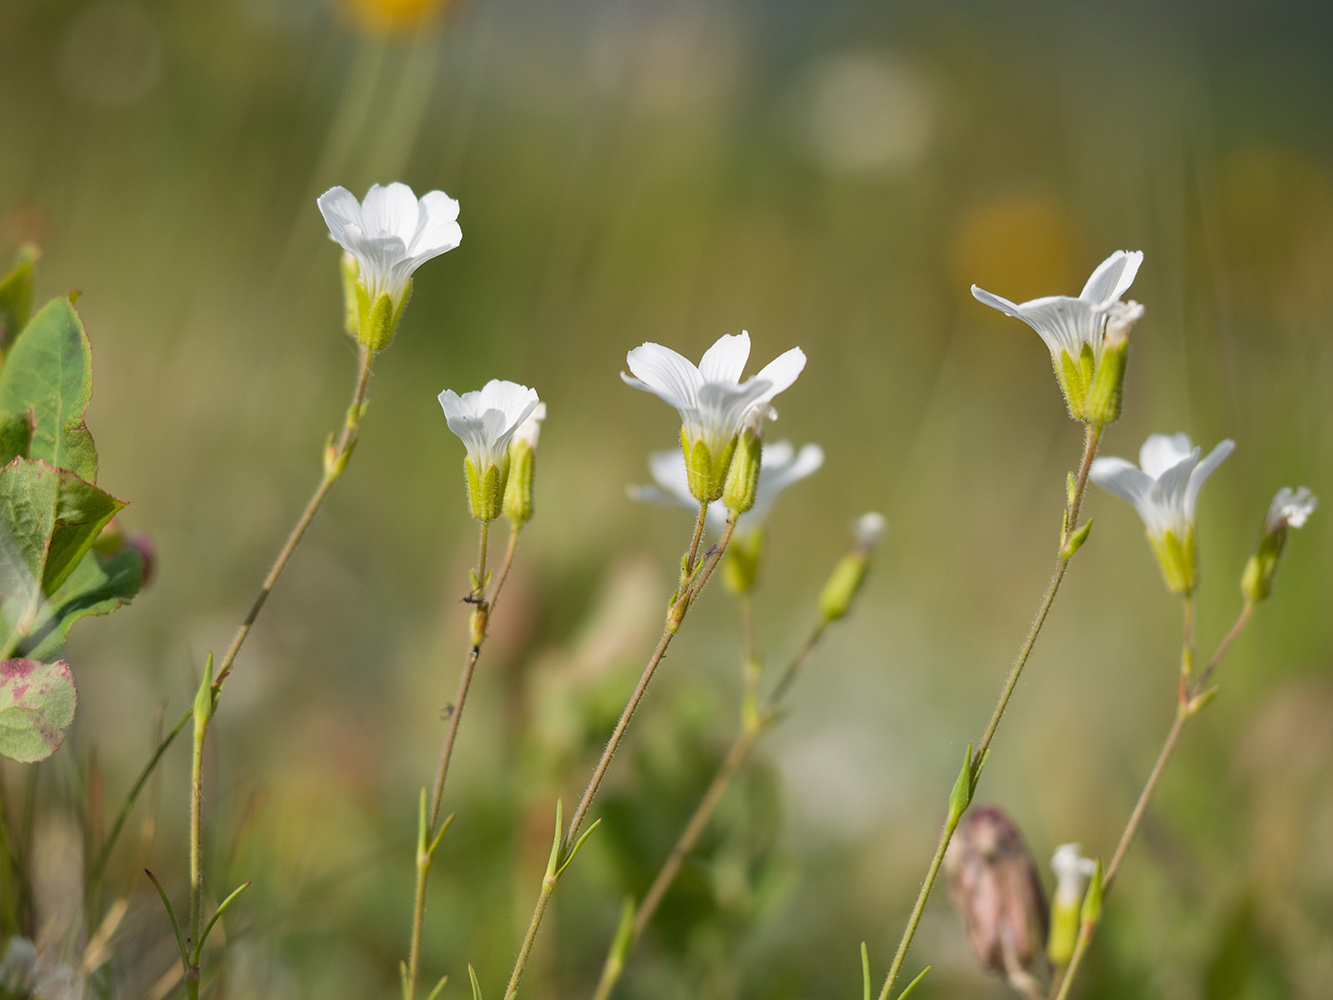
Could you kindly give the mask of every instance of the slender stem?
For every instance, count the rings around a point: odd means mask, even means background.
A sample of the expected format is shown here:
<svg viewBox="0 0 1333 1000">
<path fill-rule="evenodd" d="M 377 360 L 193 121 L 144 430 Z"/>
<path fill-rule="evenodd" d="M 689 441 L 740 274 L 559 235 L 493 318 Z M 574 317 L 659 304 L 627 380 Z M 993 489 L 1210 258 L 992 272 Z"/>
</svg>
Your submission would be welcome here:
<svg viewBox="0 0 1333 1000">
<path fill-rule="evenodd" d="M 1247 624 L 1255 606 L 1247 600 L 1241 613 L 1197 679 L 1187 687 L 1183 685 L 1174 720 L 1154 765 L 1123 831 L 1103 879 L 1103 897 L 1108 893 L 1131 844 L 1166 765 L 1176 746 L 1185 724 L 1202 706 L 1201 697 L 1206 694 L 1206 686 L 1224 657 Z M 1095 926 L 1085 926 L 1082 930 L 1066 973 L 1055 995 L 1055 1000 L 1065 1000 L 1095 930 Z M 1185 648 L 1193 648 L 1192 611 L 1187 597 Z"/>
<path fill-rule="evenodd" d="M 788 665 L 774 687 L 767 700 L 772 709 L 779 707 L 799 673 L 822 637 L 826 628 L 826 621 L 822 617 L 814 627 L 798 653 Z"/>
<path fill-rule="evenodd" d="M 365 401 L 374 354 L 363 346 L 360 350 L 358 372 L 352 399 L 336 444 L 331 443 L 326 452 L 324 475 L 293 528 L 261 586 L 260 590 L 235 635 L 221 663 L 213 686 L 215 694 L 219 694 L 233 667 L 235 660 L 251 629 L 283 571 L 333 485 L 341 474 L 355 446 L 365 410 Z"/>
<path fill-rule="evenodd" d="M 198 1000 L 201 951 L 199 947 L 203 917 L 202 826 L 202 768 L 204 747 L 207 730 L 206 720 L 197 718 L 194 730 L 191 775 L 190 836 L 190 883 L 188 944 L 192 960 L 185 972 L 187 991 L 192 1000 Z"/>
<path fill-rule="evenodd" d="M 1086 424 L 1084 447 L 1079 469 L 1066 504 L 1064 524 L 1061 534 L 1056 567 L 1033 620 L 1007 677 L 993 712 L 973 752 L 971 774 L 973 785 L 978 780 L 992 741 L 1055 598 L 1073 553 L 1070 542 L 1078 528 L 1078 516 L 1086 489 L 1089 472 L 1100 440 L 1101 428 Z M 956 825 L 945 823 L 937 847 L 878 999 L 888 1000 L 901 970 Z"/>
<path fill-rule="evenodd" d="M 682 579 L 683 583 L 693 571 L 698 550 L 706 525 L 706 518 L 708 506 L 708 502 L 701 502 L 694 532 L 683 568 Z"/>
<path fill-rule="evenodd" d="M 419 846 L 413 910 L 413 926 L 409 949 L 406 1000 L 415 1000 L 419 981 L 427 886 L 434 855 L 433 846 L 439 831 L 439 820 L 445 783 L 466 701 L 486 635 L 490 617 L 507 578 L 515 555 L 520 527 L 512 526 L 504 561 L 489 599 L 484 594 L 489 523 L 481 522 L 477 575 L 482 591 L 472 613 L 472 636 L 454 700 L 449 710 L 449 722 L 444 739 L 431 796 L 425 831 L 425 843 Z"/>
<path fill-rule="evenodd" d="M 620 742 L 659 664 L 694 600 L 702 590 L 725 552 L 735 528 L 736 518 L 732 515 L 718 544 L 706 558 L 697 577 L 688 589 L 683 585 L 670 606 L 663 632 L 608 741 L 557 849 L 556 860 L 567 858 Z M 552 877 L 545 879 L 505 993 L 505 1000 L 512 1000 L 517 993 L 547 904 L 558 879 L 558 872 Z M 707 505 L 702 505 L 686 567 L 691 570 L 704 524 Z"/>
</svg>

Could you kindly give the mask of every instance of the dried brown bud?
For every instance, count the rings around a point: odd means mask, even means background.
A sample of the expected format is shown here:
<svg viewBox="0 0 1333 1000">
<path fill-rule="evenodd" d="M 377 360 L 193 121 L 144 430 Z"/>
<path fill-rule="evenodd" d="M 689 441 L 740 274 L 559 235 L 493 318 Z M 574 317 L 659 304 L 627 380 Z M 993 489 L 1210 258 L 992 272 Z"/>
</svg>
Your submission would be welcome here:
<svg viewBox="0 0 1333 1000">
<path fill-rule="evenodd" d="M 983 805 L 973 808 L 959 828 L 947 851 L 945 863 L 951 896 L 962 917 L 974 951 L 984 968 L 1004 975 L 1012 985 L 1026 995 L 1041 995 L 1030 971 L 1043 949 L 1047 934 L 1048 906 L 1032 857 L 1019 830 L 1005 812 L 997 806 Z"/>
</svg>

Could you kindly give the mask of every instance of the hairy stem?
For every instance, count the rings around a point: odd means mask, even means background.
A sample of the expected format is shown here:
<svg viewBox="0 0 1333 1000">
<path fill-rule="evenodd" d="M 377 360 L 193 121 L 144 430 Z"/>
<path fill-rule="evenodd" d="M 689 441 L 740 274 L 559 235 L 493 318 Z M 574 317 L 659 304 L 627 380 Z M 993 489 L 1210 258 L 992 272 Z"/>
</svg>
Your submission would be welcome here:
<svg viewBox="0 0 1333 1000">
<path fill-rule="evenodd" d="M 488 628 L 490 617 L 509 573 L 516 550 L 520 528 L 513 525 L 501 571 L 489 596 L 485 592 L 488 522 L 481 522 L 476 578 L 482 588 L 472 613 L 472 636 L 454 700 L 449 709 L 449 720 L 435 777 L 425 829 L 425 842 L 419 846 L 416 862 L 417 872 L 414 893 L 412 934 L 410 941 L 405 994 L 406 1000 L 415 1000 L 419 983 L 427 885 L 433 861 L 436 838 L 440 831 L 439 820 L 445 783 L 466 701 Z"/>
<path fill-rule="evenodd" d="M 1206 695 L 1206 685 L 1250 618 L 1255 605 L 1247 600 L 1236 621 L 1194 683 L 1182 687 L 1174 720 L 1152 769 L 1119 840 L 1115 852 L 1103 878 L 1103 897 L 1109 891 L 1140 825 L 1152 796 L 1168 761 L 1174 751 L 1185 724 L 1202 706 L 1201 696 Z M 1083 928 L 1065 976 L 1054 996 L 1058 1000 L 1065 1000 L 1096 928 L 1089 926 Z M 1183 645 L 1185 650 L 1193 650 L 1192 610 L 1186 598 L 1186 635 Z M 1183 651 L 1182 660 L 1192 654 Z"/>
<path fill-rule="evenodd" d="M 663 632 L 607 743 L 556 851 L 557 870 L 563 859 L 567 858 L 621 740 L 659 664 L 694 600 L 702 590 L 724 554 L 735 527 L 736 518 L 732 515 L 717 546 L 705 557 L 697 577 L 687 585 L 684 573 L 681 587 L 669 608 Z M 545 879 L 505 993 L 505 1000 L 512 1000 L 517 993 L 546 908 L 559 876 L 558 872 Z M 692 570 L 704 524 L 706 505 L 702 505 L 691 547 L 684 564 L 687 570 Z"/>
<path fill-rule="evenodd" d="M 973 753 L 971 778 L 974 784 L 979 777 L 992 741 L 1055 598 L 1073 553 L 1069 546 L 1078 526 L 1078 517 L 1090 469 L 1100 440 L 1101 428 L 1087 424 L 1082 458 L 1067 502 L 1055 569 L 1033 620 L 1007 677 L 996 705 Z M 900 973 L 957 822 L 946 823 L 879 996 L 879 1000 L 888 1000 Z"/>
</svg>

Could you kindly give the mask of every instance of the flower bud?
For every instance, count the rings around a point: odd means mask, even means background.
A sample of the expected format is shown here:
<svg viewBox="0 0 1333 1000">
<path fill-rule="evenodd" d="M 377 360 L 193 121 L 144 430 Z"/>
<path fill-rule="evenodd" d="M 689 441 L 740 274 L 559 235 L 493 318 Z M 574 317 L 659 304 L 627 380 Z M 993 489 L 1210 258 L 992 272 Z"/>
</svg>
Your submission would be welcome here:
<svg viewBox="0 0 1333 1000">
<path fill-rule="evenodd" d="M 1242 593 L 1248 603 L 1255 604 L 1271 594 L 1273 580 L 1286 540 L 1289 527 L 1300 528 L 1317 506 L 1318 500 L 1306 486 L 1293 491 L 1290 487 L 1283 487 L 1275 496 L 1267 513 L 1258 543 L 1243 572 L 1241 583 Z"/>
<path fill-rule="evenodd" d="M 1058 967 L 1068 964 L 1076 947 L 1080 924 L 1080 913 L 1088 883 L 1094 871 L 1095 861 L 1081 856 L 1079 844 L 1061 844 L 1055 851 L 1051 864 L 1058 881 L 1052 901 L 1050 931 L 1047 944 L 1047 954 L 1050 961 Z"/>
<path fill-rule="evenodd" d="M 1147 536 L 1151 546 L 1158 559 L 1167 586 L 1175 594 L 1190 595 L 1198 585 L 1195 533 L 1192 524 L 1186 530 L 1182 541 L 1172 530 L 1168 529 L 1158 534 L 1148 531 Z"/>
<path fill-rule="evenodd" d="M 511 439 L 508 451 L 510 467 L 504 494 L 503 508 L 505 515 L 517 529 L 531 519 L 533 511 L 533 501 L 532 496 L 535 456 L 541 425 L 546 416 L 546 405 L 542 402 L 518 428 Z"/>
<path fill-rule="evenodd" d="M 736 516 L 748 511 L 754 506 L 762 462 L 762 439 L 756 431 L 748 427 L 742 432 L 727 472 L 722 499 L 728 511 Z"/>
<path fill-rule="evenodd" d="M 858 519 L 854 527 L 855 546 L 835 567 L 825 584 L 818 601 L 819 611 L 825 622 L 830 623 L 843 617 L 848 613 L 868 571 L 870 555 L 881 541 L 886 529 L 886 522 L 881 514 L 870 512 Z"/>
<path fill-rule="evenodd" d="M 1145 311 L 1142 305 L 1131 300 L 1127 303 L 1116 301 L 1109 305 L 1101 355 L 1097 362 L 1083 407 L 1083 419 L 1088 423 L 1098 427 L 1109 425 L 1121 418 L 1123 389 L 1129 343 L 1129 331 L 1143 316 Z"/>
<path fill-rule="evenodd" d="M 753 589 L 757 576 L 757 571 L 763 547 L 764 533 L 763 527 L 759 525 L 747 531 L 738 532 L 734 534 L 726 550 L 722 563 L 723 582 L 729 592 L 737 594 L 745 593 Z"/>
<path fill-rule="evenodd" d="M 498 518 L 503 511 L 506 487 L 510 468 L 510 459 L 507 454 L 499 465 L 492 464 L 480 470 L 470 457 L 465 459 L 465 468 L 471 517 L 479 521 L 489 522 Z"/>
<path fill-rule="evenodd" d="M 1018 829 L 1005 812 L 997 806 L 976 806 L 961 824 L 946 853 L 945 866 L 951 897 L 963 920 L 972 948 L 985 969 L 1005 975 L 1016 986 L 1033 982 L 1028 972 L 1037 960 L 1047 933 L 1047 902 L 1032 857 Z"/>
<path fill-rule="evenodd" d="M 714 502 L 723 496 L 728 470 L 737 446 L 737 436 L 733 438 L 715 455 L 701 437 L 691 441 L 682 427 L 682 447 L 686 465 L 688 485 L 692 496 L 702 503 Z"/>
</svg>

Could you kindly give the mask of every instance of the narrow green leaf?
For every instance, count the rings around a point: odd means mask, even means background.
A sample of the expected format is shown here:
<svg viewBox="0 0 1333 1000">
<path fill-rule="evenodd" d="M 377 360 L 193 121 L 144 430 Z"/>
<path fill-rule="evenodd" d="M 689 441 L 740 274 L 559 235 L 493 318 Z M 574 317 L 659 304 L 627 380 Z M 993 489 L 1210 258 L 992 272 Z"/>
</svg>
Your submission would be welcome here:
<svg viewBox="0 0 1333 1000">
<path fill-rule="evenodd" d="M 600 818 L 593 822 L 589 827 L 579 838 L 570 850 L 567 858 L 561 863 L 557 872 L 557 876 L 562 875 L 564 871 L 572 862 L 581 849 L 584 844 L 597 828 L 601 825 L 602 819 Z"/>
<path fill-rule="evenodd" d="M 71 471 L 92 484 L 97 478 L 97 458 L 92 438 L 83 420 L 92 392 L 91 349 L 81 321 L 71 302 L 62 296 L 47 303 L 31 320 L 10 352 L 0 373 L 0 413 L 33 412 L 34 426 L 29 456 Z"/>
<path fill-rule="evenodd" d="M 898 1000 L 906 1000 L 925 977 L 932 967 L 927 965 L 908 985 L 899 995 Z"/>
<path fill-rule="evenodd" d="M 71 671 L 64 661 L 47 664 L 35 660 L 19 658 L 0 661 L 0 754 L 23 763 L 30 763 L 48 758 L 60 747 L 75 715 L 77 695 Z"/>
<path fill-rule="evenodd" d="M 188 968 L 190 964 L 186 947 L 174 910 L 166 893 L 160 882 L 150 870 L 144 869 L 145 873 L 157 890 L 167 912 L 178 946 L 183 967 Z"/>
<path fill-rule="evenodd" d="M 953 787 L 950 798 L 947 824 L 950 829 L 954 828 L 970 803 L 973 788 L 972 763 L 972 747 L 970 743 L 966 747 L 963 765 Z"/>
<path fill-rule="evenodd" d="M 214 705 L 214 696 L 212 691 L 214 668 L 214 659 L 211 650 L 207 655 L 203 676 L 194 701 L 192 713 L 196 734 L 206 728 L 212 714 Z"/>
<path fill-rule="evenodd" d="M 861 959 L 863 978 L 863 1000 L 871 1000 L 872 989 L 870 965 L 867 946 L 864 940 L 861 944 Z"/>
<path fill-rule="evenodd" d="M 448 981 L 448 975 L 445 975 L 436 985 L 427 996 L 426 1000 L 437 1000 Z"/>
<path fill-rule="evenodd" d="M 482 1000 L 482 995 L 478 980 L 472 965 L 468 964 L 468 970 L 472 988 L 473 1000 Z"/>
<path fill-rule="evenodd" d="M 433 858 L 433 856 L 440 844 L 444 835 L 450 827 L 456 817 L 456 813 L 451 813 L 444 821 L 441 825 L 434 838 L 428 847 L 428 855 Z"/>
<path fill-rule="evenodd" d="M 212 929 L 230 905 L 240 894 L 251 886 L 252 882 L 248 881 L 234 890 L 229 896 L 224 899 L 206 925 L 201 935 L 194 954 L 194 962 L 197 963 L 202 955 L 204 945 Z"/>
<path fill-rule="evenodd" d="M 1085 934 L 1089 933 L 1099 920 L 1102 908 L 1103 890 L 1103 871 L 1101 859 L 1097 858 L 1095 864 L 1094 871 L 1084 897 L 1080 914 L 1080 923 Z"/>
<path fill-rule="evenodd" d="M 8 350 L 27 324 L 31 311 L 34 281 L 33 276 L 34 266 L 41 254 L 35 245 L 28 244 L 19 249 L 15 266 L 0 281 L 0 350 Z"/>
<path fill-rule="evenodd" d="M 562 807 L 562 800 L 557 800 L 555 828 L 552 847 L 545 875 L 546 880 L 556 877 L 560 864 L 560 851 L 563 834 Z"/>
<path fill-rule="evenodd" d="M 111 554 L 103 554 L 95 550 L 86 554 L 75 569 L 56 592 L 51 595 L 27 635 L 18 646 L 19 654 L 47 661 L 55 656 L 63 645 L 74 622 L 85 616 L 107 614 L 130 602 L 142 587 L 142 557 L 137 550 L 126 548 Z"/>
</svg>

